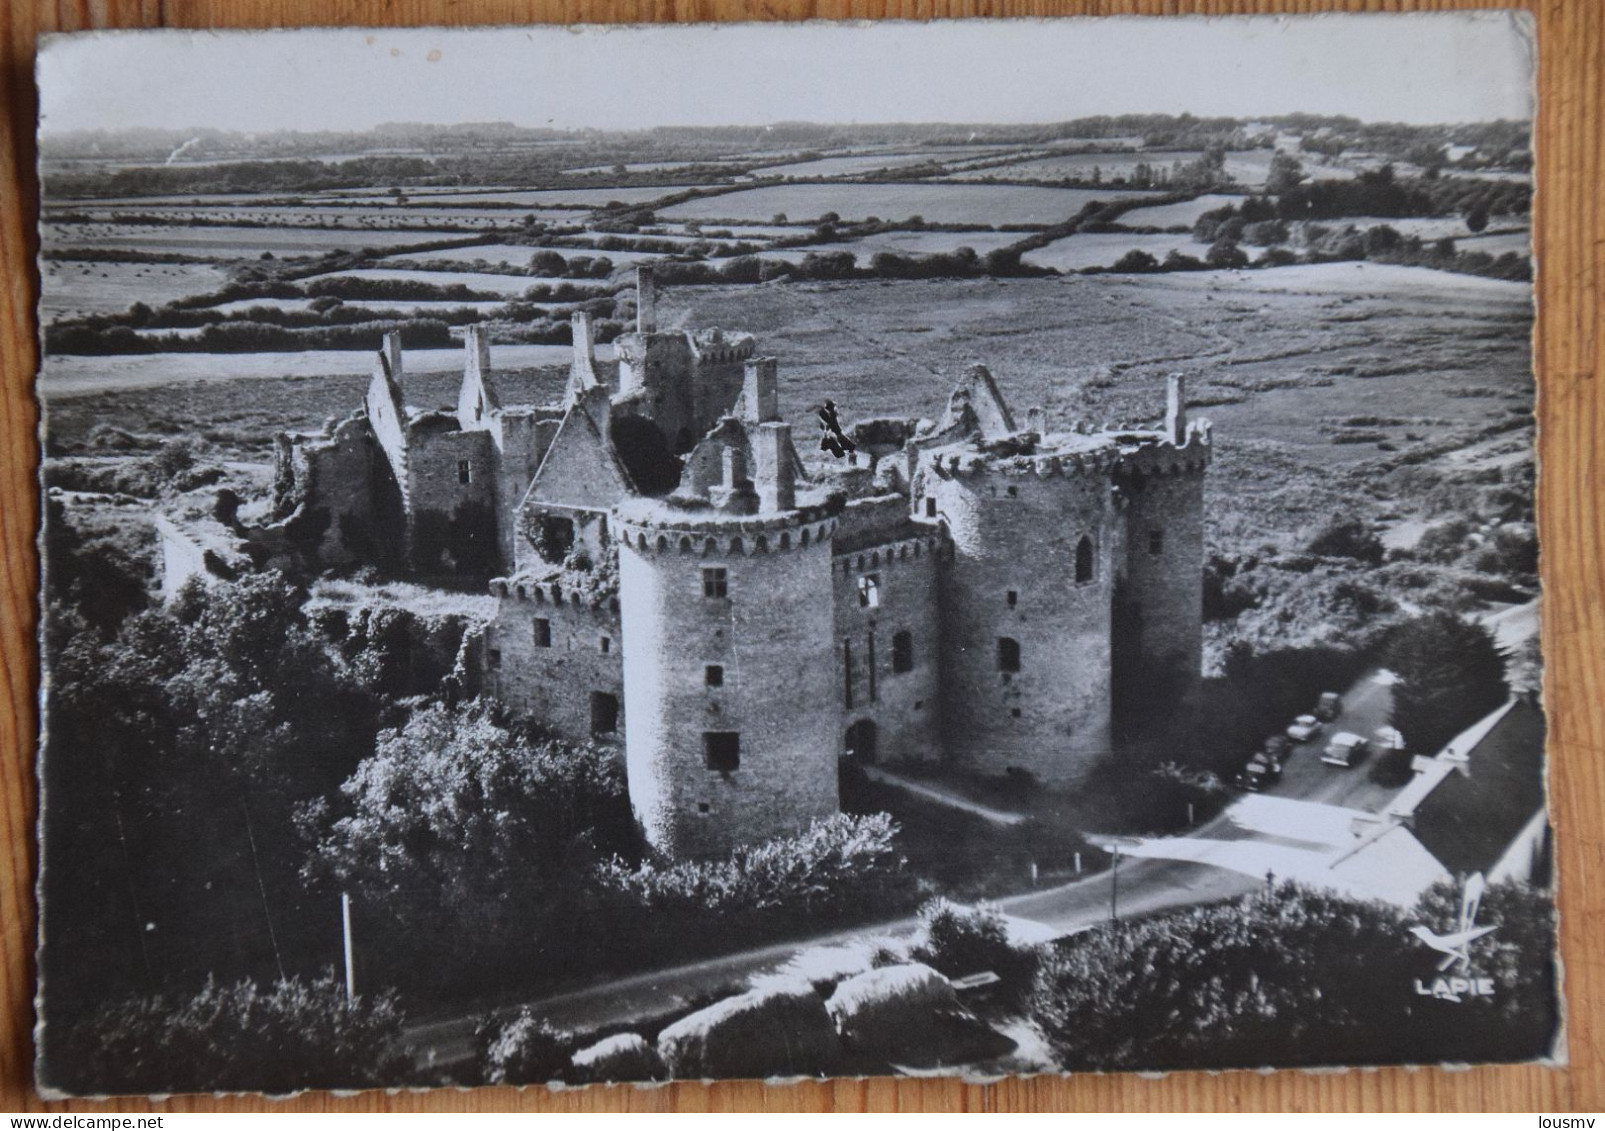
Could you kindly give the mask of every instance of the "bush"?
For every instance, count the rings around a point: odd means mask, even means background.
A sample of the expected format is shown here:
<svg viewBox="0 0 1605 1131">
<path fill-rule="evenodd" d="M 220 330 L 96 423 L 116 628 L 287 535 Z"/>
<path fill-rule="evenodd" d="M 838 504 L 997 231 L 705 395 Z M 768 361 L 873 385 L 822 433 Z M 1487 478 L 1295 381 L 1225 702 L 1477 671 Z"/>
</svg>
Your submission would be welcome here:
<svg viewBox="0 0 1605 1131">
<path fill-rule="evenodd" d="M 579 1082 L 602 1083 L 647 1081 L 663 1079 L 667 1072 L 654 1047 L 637 1033 L 624 1033 L 606 1038 L 574 1054 L 571 1061 L 574 1079 Z"/>
<path fill-rule="evenodd" d="M 659 1034 L 657 1050 L 670 1075 L 677 1078 L 765 1078 L 777 1076 L 827 1075 L 837 1063 L 840 1051 L 836 1030 L 821 1000 L 805 982 L 787 984 L 777 983 L 717 1002 L 670 1025 Z"/>
<path fill-rule="evenodd" d="M 1372 527 L 1361 519 L 1335 519 L 1315 535 L 1307 546 L 1309 552 L 1325 557 L 1348 557 L 1374 565 L 1382 564 L 1386 549 Z"/>
<path fill-rule="evenodd" d="M 562 1079 L 570 1065 L 569 1050 L 572 1046 L 572 1035 L 551 1025 L 544 1019 L 537 1019 L 526 1006 L 513 1020 L 503 1022 L 493 1017 L 483 1019 L 475 1026 L 474 1041 L 476 1060 L 482 1069 L 485 1082 L 491 1084 L 543 1084 Z"/>
<path fill-rule="evenodd" d="M 1032 949 L 1015 947 L 1009 940 L 1007 923 L 997 907 L 984 904 L 973 908 L 965 908 L 940 898 L 927 903 L 920 911 L 923 940 L 911 950 L 910 957 L 953 979 L 983 972 L 993 972 L 1001 979 L 1004 997 L 1014 999 L 1025 992 L 1036 969 L 1037 957 Z"/>
<path fill-rule="evenodd" d="M 139 1094 L 244 1090 L 283 1094 L 309 1088 L 355 1088 L 394 1085 L 405 1080 L 409 1062 L 396 1051 L 404 1020 L 391 996 L 360 997 L 348 1005 L 343 985 L 329 972 L 314 980 L 291 978 L 265 988 L 247 979 L 226 986 L 211 980 L 189 998 L 137 997 L 109 1004 L 80 1024 L 44 1030 L 42 1082 L 71 1092 Z"/>
<path fill-rule="evenodd" d="M 1124 273 L 1152 273 L 1160 270 L 1159 261 L 1151 254 L 1140 249 L 1133 249 L 1123 254 L 1110 268 L 1111 272 Z"/>
<path fill-rule="evenodd" d="M 938 1017 L 959 1013 L 960 1007 L 949 979 L 928 965 L 913 963 L 879 967 L 847 979 L 838 986 L 826 1004 L 827 1011 L 842 1039 L 857 1051 L 891 1057 L 907 1054 L 915 1043 L 935 1030 Z"/>
<path fill-rule="evenodd" d="M 1410 991 L 1414 978 L 1431 978 L 1438 956 L 1411 936 L 1410 926 L 1425 923 L 1442 933 L 1458 915 L 1458 888 L 1428 892 L 1414 913 L 1282 883 L 1271 893 L 1094 929 L 1060 943 L 1042 964 L 1029 1012 L 1065 1069 L 1153 1069 L 1523 1060 L 1548 1054 L 1556 1026 L 1552 916 L 1546 894 L 1516 885 L 1494 885 L 1483 899 L 1481 924 L 1499 928 L 1474 951 L 1480 972 L 1495 978 L 1499 994 L 1456 1003 L 1424 998 Z"/>
</svg>

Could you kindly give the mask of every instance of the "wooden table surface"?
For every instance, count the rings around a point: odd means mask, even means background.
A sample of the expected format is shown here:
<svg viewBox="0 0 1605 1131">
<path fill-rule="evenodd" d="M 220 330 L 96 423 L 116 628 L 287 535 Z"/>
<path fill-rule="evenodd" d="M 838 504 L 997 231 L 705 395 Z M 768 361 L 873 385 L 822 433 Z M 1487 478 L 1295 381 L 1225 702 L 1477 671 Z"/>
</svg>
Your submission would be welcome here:
<svg viewBox="0 0 1605 1131">
<path fill-rule="evenodd" d="M 1458 1071 L 1396 1069 L 1330 1074 L 1181 1073 L 1155 1080 L 1126 1075 L 1030 1078 L 983 1086 L 946 1081 L 880 1079 L 772 1087 L 754 1083 L 548 1091 L 493 1089 L 337 1098 L 316 1092 L 278 1103 L 250 1097 L 43 1103 L 31 1088 L 35 844 L 36 621 L 37 411 L 32 385 L 37 355 L 33 57 L 39 34 L 93 28 L 513 24 L 517 23 L 986 17 L 1137 14 L 1444 10 L 1496 6 L 1474 0 L 681 0 L 321 0 L 0 0 L 0 106 L 0 375 L 0 828 L 8 847 L 0 871 L 0 1110 L 110 1111 L 303 1110 L 418 1111 L 583 1110 L 964 1111 L 1061 1110 L 1522 1110 L 1555 1113 L 1605 1110 L 1605 1058 L 1599 1046 L 1605 1009 L 1605 753 L 1605 576 L 1596 448 L 1604 403 L 1596 370 L 1602 322 L 1598 293 L 1605 233 L 1600 206 L 1601 135 L 1605 130 L 1605 5 L 1598 0 L 1527 0 L 1538 26 L 1540 66 L 1535 223 L 1539 316 L 1534 355 L 1540 386 L 1540 505 L 1552 819 L 1556 832 L 1570 1068 L 1510 1067 Z"/>
</svg>

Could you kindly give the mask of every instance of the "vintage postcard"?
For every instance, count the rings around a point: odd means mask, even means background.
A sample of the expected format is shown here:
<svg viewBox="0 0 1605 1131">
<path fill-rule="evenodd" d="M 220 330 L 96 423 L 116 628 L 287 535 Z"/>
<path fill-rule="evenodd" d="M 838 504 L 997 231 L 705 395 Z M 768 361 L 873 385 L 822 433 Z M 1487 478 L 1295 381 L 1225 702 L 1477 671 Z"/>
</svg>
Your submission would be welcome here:
<svg viewBox="0 0 1605 1131">
<path fill-rule="evenodd" d="M 962 1075 L 1535 1061 L 1563 1057 L 1540 679 L 1532 357 L 1533 46 L 1527 17 L 1499 11 L 1449 15 L 239 33 L 139 32 L 52 37 L 40 53 L 44 729 L 38 1083 L 50 1095 L 923 1074 Z"/>
</svg>

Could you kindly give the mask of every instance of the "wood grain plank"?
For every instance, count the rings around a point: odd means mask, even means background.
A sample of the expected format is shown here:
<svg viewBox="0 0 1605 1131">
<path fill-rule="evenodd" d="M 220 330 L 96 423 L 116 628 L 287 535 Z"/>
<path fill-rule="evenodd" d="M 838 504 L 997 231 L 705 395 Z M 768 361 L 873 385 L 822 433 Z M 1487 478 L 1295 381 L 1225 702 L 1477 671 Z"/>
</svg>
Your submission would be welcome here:
<svg viewBox="0 0 1605 1131">
<path fill-rule="evenodd" d="M 1534 219 L 1539 314 L 1534 356 L 1540 379 L 1540 522 L 1545 586 L 1546 699 L 1551 715 L 1551 792 L 1557 844 L 1570 1067 L 1523 1066 L 1455 1072 L 1396 1069 L 1341 1074 L 1177 1074 L 1158 1080 L 1121 1076 L 1038 1077 L 978 1087 L 951 1080 L 852 1080 L 791 1086 L 679 1084 L 657 1089 L 603 1088 L 555 1093 L 503 1089 L 339 1098 L 313 1093 L 280 1103 L 244 1098 L 178 1097 L 156 1105 L 144 1100 L 117 1102 L 117 1110 L 604 1111 L 1438 1110 L 1598 1111 L 1605 1106 L 1605 1062 L 1599 1043 L 1605 1007 L 1605 712 L 1605 573 L 1597 444 L 1605 423 L 1600 385 L 1601 145 L 1605 119 L 1605 7 L 1594 0 L 1525 0 L 1538 27 L 1540 110 L 1535 132 L 1539 190 Z M 44 1103 L 31 1088 L 34 820 L 36 533 L 35 225 L 33 56 L 39 34 L 108 27 L 447 26 L 558 22 L 928 18 L 1145 14 L 1456 10 L 1497 6 L 1475 0 L 530 0 L 344 0 L 335 6 L 318 0 L 19 0 L 0 6 L 0 279 L 0 829 L 8 849 L 0 870 L 0 1110 L 104 1111 L 108 1105 L 82 1101 Z"/>
</svg>

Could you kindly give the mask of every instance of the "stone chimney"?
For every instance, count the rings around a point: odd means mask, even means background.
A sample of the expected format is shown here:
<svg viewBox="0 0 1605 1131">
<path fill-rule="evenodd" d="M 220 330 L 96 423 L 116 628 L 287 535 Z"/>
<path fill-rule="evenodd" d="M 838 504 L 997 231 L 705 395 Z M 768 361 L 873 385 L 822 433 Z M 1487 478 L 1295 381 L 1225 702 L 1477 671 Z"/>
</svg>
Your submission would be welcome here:
<svg viewBox="0 0 1605 1131">
<path fill-rule="evenodd" d="M 400 330 L 387 331 L 383 336 L 382 352 L 386 363 L 389 378 L 398 390 L 404 389 L 403 355 Z"/>
<path fill-rule="evenodd" d="M 637 291 L 637 332 L 644 335 L 656 332 L 656 283 L 652 268 L 648 266 L 639 266 L 636 273 Z"/>
<path fill-rule="evenodd" d="M 1046 409 L 1039 406 L 1027 409 L 1027 430 L 1036 433 L 1039 437 L 1046 435 L 1048 422 Z"/>
<path fill-rule="evenodd" d="M 595 369 L 594 341 L 592 329 L 588 315 L 581 311 L 574 311 L 571 318 L 572 356 L 570 376 L 570 392 L 578 392 L 600 385 Z"/>
<path fill-rule="evenodd" d="M 751 514 L 759 509 L 759 498 L 753 490 L 753 484 L 748 475 L 745 453 L 738 447 L 724 447 L 722 454 L 722 483 L 709 489 L 709 499 L 714 507 L 727 513 Z"/>
<path fill-rule="evenodd" d="M 761 357 L 745 362 L 742 419 L 749 424 L 760 424 L 778 420 L 777 361 L 774 357 Z"/>
<path fill-rule="evenodd" d="M 1165 423 L 1165 434 L 1170 443 L 1178 447 L 1186 446 L 1188 425 L 1186 407 L 1185 377 L 1180 374 L 1171 374 L 1167 381 L 1167 403 Z"/>
<path fill-rule="evenodd" d="M 791 510 L 796 506 L 796 484 L 790 423 L 778 421 L 767 421 L 760 424 L 753 434 L 756 487 L 759 499 L 759 508 L 762 513 L 772 513 Z"/>
<path fill-rule="evenodd" d="M 465 368 L 465 378 L 469 378 L 482 380 L 490 373 L 489 341 L 482 326 L 478 324 L 469 324 L 464 327 Z"/>
</svg>

